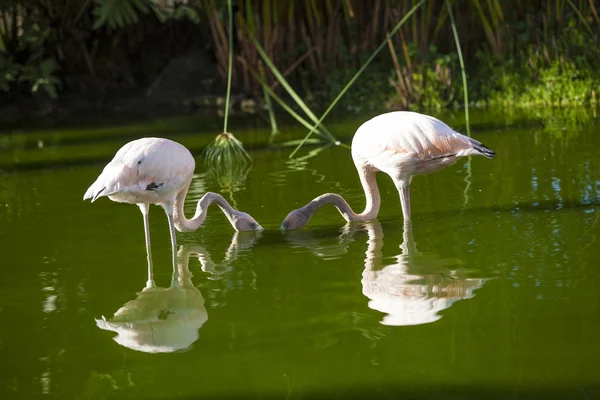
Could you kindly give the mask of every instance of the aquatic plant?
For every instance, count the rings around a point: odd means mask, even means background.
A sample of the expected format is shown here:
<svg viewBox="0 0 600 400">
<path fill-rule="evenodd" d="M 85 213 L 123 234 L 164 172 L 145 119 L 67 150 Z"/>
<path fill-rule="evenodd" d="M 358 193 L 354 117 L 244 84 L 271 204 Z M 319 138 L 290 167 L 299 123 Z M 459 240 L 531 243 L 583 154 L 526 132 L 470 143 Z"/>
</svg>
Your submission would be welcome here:
<svg viewBox="0 0 600 400">
<path fill-rule="evenodd" d="M 228 68 L 227 91 L 225 103 L 224 120 L 223 132 L 217 135 L 214 141 L 204 150 L 205 161 L 205 165 L 209 171 L 215 176 L 222 187 L 225 186 L 235 185 L 236 182 L 245 180 L 251 164 L 251 159 L 249 155 L 245 150 L 242 144 L 232 133 L 228 132 L 228 120 L 230 105 L 231 87 L 231 83 L 233 64 L 233 16 L 231 0 L 228 0 L 229 30 L 229 57 Z"/>
<path fill-rule="evenodd" d="M 205 159 L 205 165 L 210 176 L 221 188 L 233 192 L 245 181 L 251 168 L 252 162 L 251 158 L 244 148 L 242 142 L 235 138 L 234 135 L 228 132 L 224 132 L 217 135 L 216 139 L 204 150 L 203 155 Z"/>
</svg>

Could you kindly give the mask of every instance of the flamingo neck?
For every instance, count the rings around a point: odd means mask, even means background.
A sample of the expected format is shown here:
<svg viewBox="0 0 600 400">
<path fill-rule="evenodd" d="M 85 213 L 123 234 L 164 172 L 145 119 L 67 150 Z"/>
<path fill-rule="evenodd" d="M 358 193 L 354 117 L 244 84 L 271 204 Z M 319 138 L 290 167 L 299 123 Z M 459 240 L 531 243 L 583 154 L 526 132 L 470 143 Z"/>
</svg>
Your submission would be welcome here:
<svg viewBox="0 0 600 400">
<path fill-rule="evenodd" d="M 376 218 L 380 209 L 381 201 L 380 193 L 376 181 L 376 170 L 359 167 L 358 170 L 360 179 L 366 198 L 366 203 L 364 211 L 358 215 L 357 221 L 367 221 Z"/>
<path fill-rule="evenodd" d="M 198 201 L 195 214 L 190 220 L 185 217 L 184 208 L 185 199 L 189 188 L 189 184 L 177 195 L 174 206 L 174 222 L 176 229 L 182 232 L 188 232 L 197 230 L 206 218 L 208 207 L 213 203 L 217 204 L 226 216 L 235 229 L 235 220 L 238 213 L 222 196 L 216 193 L 208 192 Z"/>
<path fill-rule="evenodd" d="M 303 212 L 310 218 L 319 208 L 327 204 L 333 204 L 338 210 L 344 219 L 348 222 L 362 222 L 371 220 L 377 217 L 381 202 L 379 190 L 376 181 L 376 171 L 362 167 L 358 169 L 361 182 L 366 198 L 366 203 L 364 211 L 360 214 L 355 213 L 343 197 L 337 194 L 330 193 L 324 194 L 314 199 L 303 208 Z"/>
</svg>

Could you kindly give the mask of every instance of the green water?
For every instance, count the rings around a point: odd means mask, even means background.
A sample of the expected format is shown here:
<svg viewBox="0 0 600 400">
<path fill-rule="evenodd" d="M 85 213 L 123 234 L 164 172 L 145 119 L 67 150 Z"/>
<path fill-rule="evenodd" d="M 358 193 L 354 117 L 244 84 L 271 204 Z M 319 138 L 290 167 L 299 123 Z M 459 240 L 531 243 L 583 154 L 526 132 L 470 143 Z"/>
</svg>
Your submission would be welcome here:
<svg viewBox="0 0 600 400">
<path fill-rule="evenodd" d="M 185 207 L 190 215 L 203 192 L 218 191 L 265 226 L 265 232 L 235 234 L 218 208 L 211 208 L 205 224 L 195 233 L 179 234 L 181 288 L 170 288 L 172 272 L 167 221 L 160 207 L 153 207 L 150 214 L 156 288 L 140 293 L 148 280 L 142 220 L 138 207 L 114 203 L 104 198 L 91 205 L 80 198 L 121 144 L 143 134 L 175 138 L 199 155 L 201 147 L 219 130 L 220 120 L 177 122 L 171 131 L 165 121 L 144 127 L 25 130 L 0 135 L 0 239 L 2 254 L 0 288 L 0 398 L 217 398 L 338 399 L 361 398 L 481 398 L 484 394 L 507 399 L 539 398 L 600 399 L 600 271 L 599 260 L 600 136 L 598 118 L 531 114 L 506 117 L 474 112 L 472 135 L 499 153 L 496 159 L 472 158 L 431 175 L 414 178 L 412 185 L 413 236 L 417 251 L 403 255 L 403 227 L 398 195 L 389 177 L 378 175 L 383 205 L 377 221 L 346 226 L 333 206 L 320 210 L 304 230 L 284 233 L 277 229 L 287 213 L 326 191 L 341 193 L 355 209 L 362 210 L 365 200 L 348 150 L 340 147 L 308 148 L 301 153 L 306 159 L 289 162 L 290 147 L 267 146 L 268 128 L 233 123 L 239 137 L 250 147 L 254 164 L 246 179 L 232 189 L 222 188 L 197 162 L 197 174 Z M 366 116 L 331 123 L 329 129 L 346 143 Z M 301 137 L 305 131 L 289 128 L 275 142 Z M 459 113 L 443 118 L 461 130 Z M 123 315 L 105 323 L 123 306 Z M 150 327 L 151 315 L 160 319 Z"/>
</svg>

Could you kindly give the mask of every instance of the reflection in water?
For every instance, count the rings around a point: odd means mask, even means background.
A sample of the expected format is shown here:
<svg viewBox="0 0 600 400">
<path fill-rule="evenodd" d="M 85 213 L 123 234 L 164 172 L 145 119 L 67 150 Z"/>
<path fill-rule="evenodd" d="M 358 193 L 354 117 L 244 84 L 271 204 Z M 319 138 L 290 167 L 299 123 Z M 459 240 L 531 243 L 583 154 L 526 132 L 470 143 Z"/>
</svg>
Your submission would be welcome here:
<svg viewBox="0 0 600 400">
<path fill-rule="evenodd" d="M 393 257 L 394 263 L 386 266 L 382 255 L 383 241 L 383 229 L 377 220 L 360 224 L 346 224 L 336 242 L 331 243 L 327 240 L 317 238 L 312 231 L 302 230 L 287 232 L 287 238 L 294 246 L 308 248 L 316 256 L 326 259 L 338 258 L 346 254 L 356 232 L 365 229 L 368 235 L 368 246 L 364 263 L 365 267 L 362 277 L 363 294 L 369 299 L 368 307 L 386 314 L 381 323 L 385 325 L 399 326 L 424 324 L 434 322 L 441 318 L 439 312 L 450 307 L 455 301 L 474 297 L 473 291 L 482 287 L 487 279 L 466 277 L 467 270 L 462 266 L 463 262 L 457 259 L 444 259 L 435 254 L 418 252 L 412 236 L 412 224 L 404 224 L 404 241 L 400 246 L 402 253 Z"/>
<path fill-rule="evenodd" d="M 222 275 L 232 269 L 231 262 L 236 261 L 240 253 L 253 247 L 257 241 L 262 235 L 262 231 L 246 232 L 238 232 L 236 231 L 233 236 L 230 245 L 226 251 L 223 262 L 219 263 L 213 262 L 208 251 L 204 250 L 200 251 L 198 246 L 195 247 L 198 258 L 202 266 L 203 271 L 211 274 L 211 276 L 207 279 L 216 280 L 220 279 Z"/>
<path fill-rule="evenodd" d="M 191 279 L 193 275 L 189 270 L 189 260 L 192 255 L 197 255 L 203 270 L 217 277 L 231 269 L 230 263 L 237 258 L 238 249 L 251 247 L 260 235 L 252 233 L 242 233 L 242 243 L 240 243 L 240 233 L 236 232 L 226 253 L 224 263 L 218 264 L 213 262 L 208 251 L 198 244 L 183 244 L 177 253 L 177 267 L 173 272 L 170 287 L 156 287 L 153 277 L 153 267 L 150 259 L 148 265 L 148 281 L 145 288 L 135 298 L 124 305 L 108 320 L 104 317 L 96 320 L 97 326 L 102 329 L 116 332 L 118 335 L 113 339 L 122 346 L 135 350 L 150 353 L 170 352 L 187 349 L 198 339 L 198 331 L 208 319 L 204 298 Z"/>
<path fill-rule="evenodd" d="M 171 283 L 168 288 L 158 287 L 154 284 L 151 265 L 149 265 L 148 283 L 144 289 L 138 293 L 136 299 L 130 301 L 118 310 L 110 320 L 103 318 L 96 321 L 97 327 L 118 333 L 114 340 L 122 346 L 135 350 L 149 353 L 170 352 L 185 349 L 198 339 L 198 331 L 208 318 L 201 292 L 193 284 L 188 266 L 191 253 L 204 251 L 201 247 L 187 244 L 181 246 L 177 254 L 177 267 L 173 272 Z"/>
<path fill-rule="evenodd" d="M 327 237 L 322 239 L 318 238 L 313 230 L 292 230 L 286 232 L 286 239 L 295 247 L 308 248 L 314 255 L 327 260 L 337 259 L 347 253 L 349 244 L 354 241 L 353 234 L 360 229 L 360 225 L 352 224 L 347 223 L 342 229 L 342 234 L 337 237 L 332 243 L 331 237 Z"/>
<path fill-rule="evenodd" d="M 292 158 L 287 160 L 285 169 L 277 170 L 270 173 L 272 184 L 274 187 L 285 186 L 288 184 L 289 177 L 287 176 L 291 173 L 294 173 L 302 171 L 308 171 L 315 177 L 314 182 L 316 183 L 324 181 L 327 177 L 323 174 L 318 172 L 318 170 L 313 168 L 308 168 L 309 160 L 313 158 L 326 149 L 333 145 L 329 143 L 320 147 L 310 150 L 306 155 Z M 340 188 L 342 186 L 336 182 L 329 182 Z"/>
<path fill-rule="evenodd" d="M 381 324 L 395 326 L 416 325 L 434 322 L 441 318 L 439 312 L 450 307 L 455 301 L 474 297 L 473 291 L 483 286 L 487 279 L 464 278 L 464 269 L 455 267 L 463 263 L 459 260 L 443 259 L 433 254 L 418 253 L 412 235 L 412 227 L 410 223 L 404 225 L 404 240 L 401 245 L 402 253 L 394 257 L 395 263 L 388 265 L 383 265 L 382 249 L 383 245 L 383 232 L 380 223 L 376 221 L 365 224 L 369 239 L 362 280 L 363 294 L 370 299 L 368 305 L 372 309 L 388 314 L 382 319 Z"/>
</svg>

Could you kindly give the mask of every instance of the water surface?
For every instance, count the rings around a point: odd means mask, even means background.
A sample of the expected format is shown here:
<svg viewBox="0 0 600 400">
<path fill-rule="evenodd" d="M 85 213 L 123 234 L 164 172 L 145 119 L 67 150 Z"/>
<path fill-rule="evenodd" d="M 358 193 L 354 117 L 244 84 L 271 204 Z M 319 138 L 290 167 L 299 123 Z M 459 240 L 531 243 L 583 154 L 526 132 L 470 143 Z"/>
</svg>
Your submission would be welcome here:
<svg viewBox="0 0 600 400">
<path fill-rule="evenodd" d="M 598 120 L 591 112 L 584 120 L 555 113 L 500 116 L 481 111 L 473 116 L 472 135 L 499 153 L 496 159 L 466 159 L 435 174 L 414 178 L 412 185 L 413 239 L 406 243 L 397 191 L 388 176 L 378 175 L 383 204 L 378 220 L 347 226 L 333 207 L 324 208 L 311 219 L 308 229 L 284 233 L 277 229 L 287 213 L 326 191 L 340 193 L 359 212 L 364 205 L 364 196 L 349 151 L 343 147 L 305 148 L 301 160 L 289 161 L 290 147 L 267 146 L 268 129 L 237 122 L 238 137 L 250 146 L 254 165 L 244 181 L 225 187 L 204 171 L 200 157 L 186 208 L 192 215 L 197 200 L 207 191 L 218 191 L 238 207 L 250 213 L 267 229 L 263 232 L 235 234 L 222 214 L 212 207 L 204 225 L 195 233 L 179 234 L 178 286 L 173 285 L 169 235 L 164 213 L 156 206 L 150 210 L 155 286 L 144 291 L 148 279 L 141 213 L 133 206 L 114 203 L 104 198 L 91 205 L 80 198 L 121 144 L 138 136 L 169 136 L 191 148 L 196 156 L 217 131 L 220 121 L 165 122 L 136 126 L 9 131 L 0 136 L 0 238 L 3 268 L 0 277 L 0 394 L 2 398 L 50 397 L 55 398 L 477 398 L 485 394 L 511 399 L 548 398 L 592 399 L 600 397 L 600 319 L 598 223 L 600 216 L 600 140 Z M 354 131 L 368 116 L 331 122 L 330 129 L 348 144 Z M 290 126 L 274 143 L 303 136 L 304 131 Z M 462 130 L 458 113 L 444 119 Z"/>
</svg>

